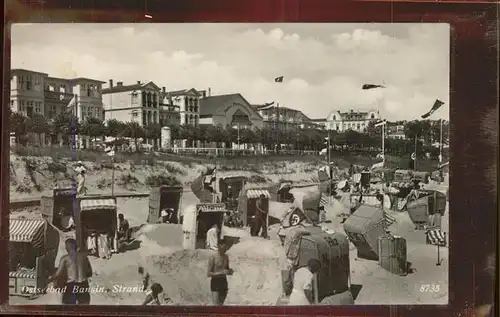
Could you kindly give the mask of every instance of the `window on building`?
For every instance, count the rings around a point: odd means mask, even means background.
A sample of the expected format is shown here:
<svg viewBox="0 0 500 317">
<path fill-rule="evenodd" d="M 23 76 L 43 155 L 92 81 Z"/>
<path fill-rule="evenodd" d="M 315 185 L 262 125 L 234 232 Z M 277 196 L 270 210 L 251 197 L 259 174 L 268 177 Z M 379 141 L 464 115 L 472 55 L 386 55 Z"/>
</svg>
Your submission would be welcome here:
<svg viewBox="0 0 500 317">
<path fill-rule="evenodd" d="M 36 102 L 35 105 L 35 111 L 36 113 L 40 113 L 42 112 L 41 109 L 41 102 Z"/>
<path fill-rule="evenodd" d="M 28 90 L 28 91 L 32 90 L 33 86 L 32 88 L 32 76 L 28 76 L 26 82 L 26 90 Z"/>
<path fill-rule="evenodd" d="M 371 119 L 375 119 L 375 115 L 373 114 L 371 114 Z"/>
</svg>

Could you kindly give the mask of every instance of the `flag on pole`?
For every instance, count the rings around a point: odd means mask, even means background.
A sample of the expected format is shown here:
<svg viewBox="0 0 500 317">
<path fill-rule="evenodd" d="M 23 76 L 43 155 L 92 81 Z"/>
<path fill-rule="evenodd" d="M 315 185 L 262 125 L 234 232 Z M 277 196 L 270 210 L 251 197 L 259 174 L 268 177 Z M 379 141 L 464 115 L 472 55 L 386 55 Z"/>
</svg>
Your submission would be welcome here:
<svg viewBox="0 0 500 317">
<path fill-rule="evenodd" d="M 274 102 L 266 103 L 265 104 L 258 107 L 258 110 L 266 110 L 272 108 L 275 102 L 273 101 Z"/>
<path fill-rule="evenodd" d="M 446 235 L 446 233 L 441 231 L 441 229 L 436 227 L 431 227 L 433 228 L 428 228 L 426 231 L 426 243 L 429 244 L 438 246 L 445 247 L 447 246 Z"/>
<path fill-rule="evenodd" d="M 284 78 L 284 76 L 278 76 L 280 77 L 276 77 L 275 80 L 276 83 L 282 83 Z"/>
<path fill-rule="evenodd" d="M 386 87 L 382 85 L 368 84 L 364 84 L 362 87 L 363 90 L 366 90 L 378 88 L 384 88 Z"/>
<path fill-rule="evenodd" d="M 443 102 L 438 99 L 437 98 L 434 104 L 430 110 L 428 112 L 421 116 L 422 119 L 425 119 L 432 115 L 435 111 L 437 111 L 443 104 L 444 106 L 444 102 Z"/>
<path fill-rule="evenodd" d="M 382 120 L 375 122 L 375 125 L 373 126 L 377 127 L 382 126 L 387 124 L 385 123 L 387 123 L 385 119 L 383 120 Z"/>
<path fill-rule="evenodd" d="M 107 146 L 106 146 L 104 151 L 106 155 L 107 155 L 111 157 L 115 156 L 115 151 L 113 146 L 109 145 Z"/>
<path fill-rule="evenodd" d="M 72 112 L 74 111 L 74 107 L 76 104 L 76 95 L 73 95 L 73 97 L 68 104 L 66 110 L 68 112 Z"/>
</svg>

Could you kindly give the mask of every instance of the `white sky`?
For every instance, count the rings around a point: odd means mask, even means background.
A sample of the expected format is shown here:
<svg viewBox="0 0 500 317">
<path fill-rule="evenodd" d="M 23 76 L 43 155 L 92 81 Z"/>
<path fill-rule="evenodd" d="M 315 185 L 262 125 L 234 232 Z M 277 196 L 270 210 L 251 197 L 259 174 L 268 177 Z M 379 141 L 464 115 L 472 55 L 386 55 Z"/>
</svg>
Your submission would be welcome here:
<svg viewBox="0 0 500 317">
<path fill-rule="evenodd" d="M 332 110 L 376 108 L 379 101 L 382 114 L 390 120 L 414 120 L 429 110 L 436 98 L 447 103 L 430 118 L 449 118 L 449 26 L 445 24 L 269 24 L 185 24 L 17 24 L 12 26 L 11 52 L 12 68 L 23 68 L 44 72 L 57 77 L 87 77 L 107 81 L 111 79 L 129 84 L 138 81 L 151 81 L 170 90 L 193 88 L 201 90 L 211 87 L 212 95 L 239 92 L 252 104 L 275 101 L 284 106 L 299 109 L 312 118 L 324 118 Z M 360 90 L 364 83 L 385 84 L 387 88 L 368 91 Z M 273 78 L 284 75 L 284 83 L 276 84 Z"/>
</svg>

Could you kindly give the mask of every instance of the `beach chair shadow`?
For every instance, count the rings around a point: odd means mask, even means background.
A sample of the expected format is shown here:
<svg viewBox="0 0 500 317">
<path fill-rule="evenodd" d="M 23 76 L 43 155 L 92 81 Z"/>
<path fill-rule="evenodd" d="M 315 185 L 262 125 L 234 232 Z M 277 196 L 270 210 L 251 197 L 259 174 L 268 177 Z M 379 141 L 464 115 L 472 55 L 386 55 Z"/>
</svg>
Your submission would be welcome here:
<svg viewBox="0 0 500 317">
<path fill-rule="evenodd" d="M 240 237 L 226 236 L 224 236 L 223 239 L 227 246 L 228 251 L 233 245 L 234 245 L 240 242 Z"/>
<path fill-rule="evenodd" d="M 129 242 L 121 242 L 119 249 L 120 252 L 123 252 L 135 250 L 139 249 L 141 245 L 141 241 L 139 240 L 133 240 Z"/>
<path fill-rule="evenodd" d="M 354 300 L 356 300 L 363 286 L 359 284 L 351 284 L 350 290 L 351 292 L 351 294 Z"/>
<path fill-rule="evenodd" d="M 406 270 L 407 274 L 412 274 L 416 272 L 416 270 L 413 266 L 412 268 L 412 262 L 408 262 L 407 260 L 406 265 Z"/>
</svg>

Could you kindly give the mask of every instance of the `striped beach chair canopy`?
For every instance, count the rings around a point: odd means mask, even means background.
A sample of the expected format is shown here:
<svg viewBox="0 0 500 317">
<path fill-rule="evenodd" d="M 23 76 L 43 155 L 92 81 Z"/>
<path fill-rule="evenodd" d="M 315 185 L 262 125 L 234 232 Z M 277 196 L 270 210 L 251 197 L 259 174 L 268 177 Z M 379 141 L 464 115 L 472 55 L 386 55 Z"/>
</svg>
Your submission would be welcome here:
<svg viewBox="0 0 500 317">
<path fill-rule="evenodd" d="M 9 238 L 11 242 L 18 242 L 31 243 L 35 247 L 39 247 L 43 245 L 44 233 L 44 219 L 12 218 L 9 221 Z"/>
<path fill-rule="evenodd" d="M 117 208 L 116 201 L 113 199 L 85 199 L 80 201 L 80 209 L 81 211 L 94 210 L 114 210 Z"/>
<path fill-rule="evenodd" d="M 266 198 L 270 198 L 270 194 L 268 190 L 264 189 L 248 189 L 246 194 L 249 199 L 259 198 L 262 195 L 266 196 L 264 197 Z"/>
</svg>

